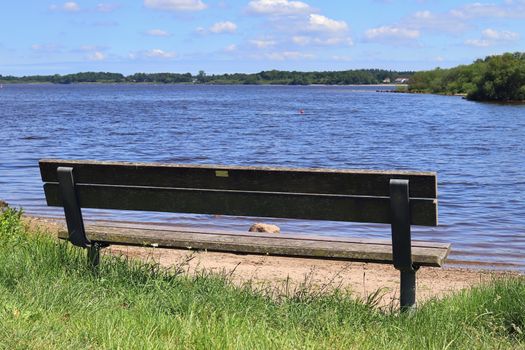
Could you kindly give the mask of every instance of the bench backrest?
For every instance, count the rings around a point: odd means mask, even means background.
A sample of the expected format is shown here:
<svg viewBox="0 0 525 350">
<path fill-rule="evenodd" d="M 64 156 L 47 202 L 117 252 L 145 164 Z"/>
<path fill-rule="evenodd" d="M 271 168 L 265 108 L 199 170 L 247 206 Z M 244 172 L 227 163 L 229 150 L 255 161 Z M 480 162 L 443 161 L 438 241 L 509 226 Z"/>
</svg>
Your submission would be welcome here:
<svg viewBox="0 0 525 350">
<path fill-rule="evenodd" d="M 57 172 L 57 167 L 68 167 L 73 168 L 77 196 L 82 208 L 110 209 L 245 216 L 380 223 L 391 223 L 389 179 L 409 179 L 409 185 L 411 225 L 437 226 L 437 190 L 436 173 L 430 172 L 378 171 L 314 169 L 291 169 L 285 168 L 135 163 L 87 161 L 41 160 L 39 164 L 48 206 L 62 206 L 59 190 Z"/>
</svg>

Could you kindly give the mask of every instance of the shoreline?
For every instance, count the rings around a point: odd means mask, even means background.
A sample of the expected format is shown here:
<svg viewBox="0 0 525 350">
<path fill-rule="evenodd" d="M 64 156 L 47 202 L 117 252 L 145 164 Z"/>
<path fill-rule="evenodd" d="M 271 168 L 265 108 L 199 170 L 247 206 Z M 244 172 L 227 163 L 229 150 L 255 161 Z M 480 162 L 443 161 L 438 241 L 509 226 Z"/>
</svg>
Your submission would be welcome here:
<svg viewBox="0 0 525 350">
<path fill-rule="evenodd" d="M 484 271 L 503 272 L 525 274 L 525 264 L 519 264 L 507 262 L 490 261 L 470 260 L 463 258 L 458 258 L 449 256 L 445 265 L 445 268 L 451 268 L 466 269 Z M 65 222 L 62 216 L 43 215 L 33 212 L 24 212 L 24 216 L 37 222 L 42 222 L 48 224 L 53 228 L 56 228 L 56 225 L 60 225 L 65 228 Z M 176 224 L 159 221 L 135 221 L 114 219 L 108 219 L 100 218 L 91 220 L 87 219 L 87 223 L 93 223 L 116 222 L 133 225 L 146 225 L 150 224 L 164 226 L 172 226 Z M 190 230 L 199 230 L 199 226 L 197 224 L 189 226 L 183 226 Z M 209 228 L 205 230 L 216 230 L 220 231 L 223 229 L 218 227 L 216 228 Z M 290 234 L 302 234 L 298 232 L 286 232 Z M 456 251 L 454 252 L 461 254 L 467 251 Z"/>
<path fill-rule="evenodd" d="M 82 82 L 64 83 L 42 82 L 4 82 L 0 81 L 4 86 L 15 85 L 54 85 L 58 86 L 91 85 L 158 85 L 167 86 L 171 85 L 204 86 L 300 86 L 305 87 L 309 86 L 318 87 L 336 87 L 340 86 L 343 87 L 348 86 L 350 87 L 355 86 L 384 87 L 388 87 L 409 86 L 406 84 L 386 84 L 382 83 L 372 84 L 306 84 L 293 84 L 267 83 L 255 84 L 233 83 L 193 83 L 187 82 L 173 83 L 151 82 Z"/>
<path fill-rule="evenodd" d="M 381 296 L 381 305 L 386 306 L 397 302 L 399 294 L 399 272 L 390 265 L 284 257 L 236 254 L 200 251 L 196 252 L 192 251 L 146 247 L 134 247 L 113 245 L 103 251 L 108 254 L 155 263 L 164 268 L 182 268 L 185 273 L 193 275 L 203 270 L 230 276 L 235 284 L 240 286 L 247 283 L 251 283 L 261 287 L 270 286 L 279 288 L 283 287 L 297 289 L 306 284 L 320 291 L 330 291 L 337 288 L 351 290 L 356 297 L 365 299 L 377 291 Z M 442 268 L 421 268 L 417 275 L 418 301 L 422 302 L 434 298 L 441 298 L 495 279 L 524 275 L 516 271 L 446 266 Z M 61 229 L 65 228 L 62 220 L 29 216 L 24 215 L 24 219 L 31 229 L 43 231 L 55 235 Z"/>
<path fill-rule="evenodd" d="M 426 95 L 432 95 L 454 97 L 459 97 L 472 102 L 498 104 L 501 105 L 520 105 L 525 104 L 525 100 L 511 100 L 507 101 L 497 100 L 469 100 L 466 93 L 457 93 L 453 94 L 441 93 L 436 93 L 420 91 L 397 90 L 398 87 L 407 87 L 408 84 L 323 84 L 274 84 L 270 83 L 254 84 L 232 83 L 188 83 L 184 82 L 180 83 L 141 82 L 78 82 L 65 84 L 49 82 L 0 82 L 3 89 L 12 85 L 29 85 L 36 86 L 51 85 L 55 86 L 88 85 L 114 85 L 130 86 L 134 85 L 147 86 L 251 86 L 270 87 L 274 86 L 279 87 L 362 87 L 371 87 L 382 88 L 391 87 L 391 90 L 376 90 L 375 93 L 394 93 L 403 94 Z"/>
</svg>

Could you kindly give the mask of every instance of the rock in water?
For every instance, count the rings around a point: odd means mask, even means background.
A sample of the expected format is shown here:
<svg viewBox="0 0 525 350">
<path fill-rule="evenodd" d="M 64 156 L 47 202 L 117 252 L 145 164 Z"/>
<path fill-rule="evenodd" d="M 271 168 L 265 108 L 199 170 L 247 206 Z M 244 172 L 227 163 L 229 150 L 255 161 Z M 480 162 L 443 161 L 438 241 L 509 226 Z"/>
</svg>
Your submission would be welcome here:
<svg viewBox="0 0 525 350">
<path fill-rule="evenodd" d="M 6 208 L 9 207 L 8 203 L 2 200 L 0 200 L 0 209 Z"/>
<path fill-rule="evenodd" d="M 249 232 L 257 232 L 276 233 L 280 233 L 280 229 L 278 226 L 270 224 L 260 223 L 255 223 L 249 228 Z"/>
</svg>

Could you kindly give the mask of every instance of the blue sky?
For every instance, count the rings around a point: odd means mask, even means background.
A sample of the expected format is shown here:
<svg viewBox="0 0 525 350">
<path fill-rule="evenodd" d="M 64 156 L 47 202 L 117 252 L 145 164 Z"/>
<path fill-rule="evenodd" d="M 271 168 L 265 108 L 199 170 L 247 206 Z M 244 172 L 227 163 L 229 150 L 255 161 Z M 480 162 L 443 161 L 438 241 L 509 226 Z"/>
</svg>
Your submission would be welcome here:
<svg viewBox="0 0 525 350">
<path fill-rule="evenodd" d="M 31 0 L 9 1 L 1 1 L 0 70 L 1 75 L 62 74 L 89 70 L 120 72 L 126 74 L 137 72 L 197 72 L 201 69 L 209 73 L 254 72 L 271 69 L 302 70 L 338 70 L 364 68 L 379 68 L 401 70 L 418 70 L 452 66 L 471 62 L 477 58 L 508 51 L 525 51 L 525 0 L 507 0 L 488 2 L 429 0 L 294 1 L 290 0 L 127 0 L 73 1 Z"/>
</svg>

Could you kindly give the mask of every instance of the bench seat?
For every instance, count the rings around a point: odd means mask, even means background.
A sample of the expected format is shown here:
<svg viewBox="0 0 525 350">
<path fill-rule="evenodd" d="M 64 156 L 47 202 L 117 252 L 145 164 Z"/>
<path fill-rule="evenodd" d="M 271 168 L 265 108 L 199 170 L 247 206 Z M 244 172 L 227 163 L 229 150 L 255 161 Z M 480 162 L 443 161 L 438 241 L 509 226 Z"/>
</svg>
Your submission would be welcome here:
<svg viewBox="0 0 525 350">
<path fill-rule="evenodd" d="M 182 249 L 251 254 L 339 260 L 392 264 L 392 245 L 390 240 L 286 234 L 276 234 L 211 230 L 192 230 L 185 227 L 177 227 L 165 225 L 109 222 L 98 222 L 86 226 L 86 234 L 91 241 L 98 241 L 110 244 Z M 412 258 L 414 263 L 420 266 L 441 267 L 444 263 L 450 250 L 450 244 L 432 242 L 412 241 Z M 62 230 L 59 234 L 60 238 L 68 240 L 69 235 L 68 230 Z"/>
</svg>

